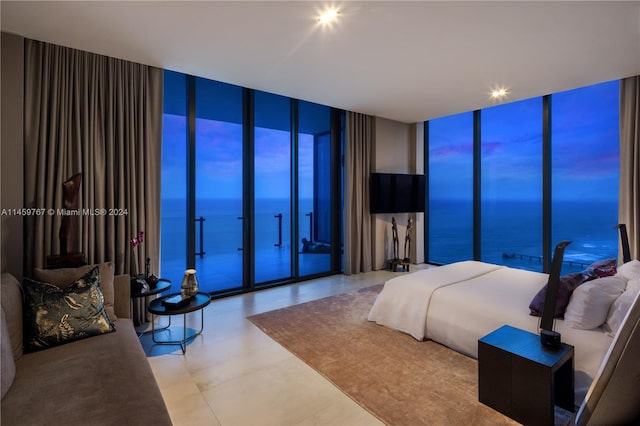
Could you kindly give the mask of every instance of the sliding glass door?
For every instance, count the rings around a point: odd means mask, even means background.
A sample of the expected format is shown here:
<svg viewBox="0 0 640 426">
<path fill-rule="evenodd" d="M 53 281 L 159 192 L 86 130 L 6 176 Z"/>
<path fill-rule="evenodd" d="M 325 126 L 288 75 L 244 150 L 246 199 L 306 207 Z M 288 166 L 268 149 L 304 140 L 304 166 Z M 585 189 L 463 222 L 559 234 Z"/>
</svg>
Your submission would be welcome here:
<svg viewBox="0 0 640 426">
<path fill-rule="evenodd" d="M 254 260 L 256 285 L 291 278 L 291 247 L 291 103 L 289 98 L 257 91 L 254 95 L 255 124 L 254 129 L 254 210 L 253 227 L 255 231 Z"/>
<path fill-rule="evenodd" d="M 331 125 L 330 108 L 321 105 L 300 101 L 298 105 L 298 142 L 297 146 L 298 188 L 298 247 L 297 253 L 300 275 L 310 275 L 330 271 L 331 265 L 332 236 L 331 199 Z"/>
<path fill-rule="evenodd" d="M 196 268 L 201 291 L 220 294 L 233 293 L 297 280 L 302 277 L 325 275 L 340 272 L 340 233 L 335 232 L 335 223 L 340 227 L 341 202 L 340 185 L 340 116 L 328 107 L 242 87 L 166 71 L 165 77 L 165 102 L 162 181 L 161 242 L 162 246 L 161 275 L 174 281 L 174 292 L 178 289 L 184 269 Z"/>
<path fill-rule="evenodd" d="M 241 165 L 243 156 L 243 103 L 242 88 L 210 80 L 197 78 L 196 82 L 195 159 L 196 176 L 195 187 L 196 217 L 195 222 L 196 247 L 195 252 L 195 265 L 201 290 L 211 292 L 223 291 L 243 287 L 243 228 L 241 219 L 243 202 L 243 174 Z"/>
</svg>

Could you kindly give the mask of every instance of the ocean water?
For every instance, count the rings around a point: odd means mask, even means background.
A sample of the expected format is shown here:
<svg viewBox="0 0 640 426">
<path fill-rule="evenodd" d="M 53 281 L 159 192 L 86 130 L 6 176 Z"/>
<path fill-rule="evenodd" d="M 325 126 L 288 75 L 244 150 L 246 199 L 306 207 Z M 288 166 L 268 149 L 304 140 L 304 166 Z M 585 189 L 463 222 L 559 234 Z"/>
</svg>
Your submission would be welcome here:
<svg viewBox="0 0 640 426">
<path fill-rule="evenodd" d="M 483 204 L 482 215 L 482 261 L 542 272 L 542 216 L 540 202 L 502 201 Z M 578 271 L 598 259 L 617 257 L 618 245 L 618 232 L 614 227 L 617 222 L 617 202 L 564 201 L 553 204 L 552 245 L 566 239 L 573 242 L 565 249 L 563 273 Z M 196 269 L 204 291 L 213 291 L 236 288 L 242 285 L 242 222 L 241 199 L 204 199 L 197 202 L 197 217 L 204 216 L 203 258 L 196 256 Z M 289 225 L 291 219 L 289 201 L 281 199 L 256 200 L 255 218 L 256 282 L 264 282 L 289 277 L 291 266 L 291 251 Z M 430 200 L 430 223 L 429 262 L 448 263 L 473 258 L 472 228 L 473 223 L 471 202 Z M 172 280 L 176 292 L 186 265 L 186 244 L 185 199 L 163 199 L 161 215 L 161 275 Z M 303 255 L 299 256 L 301 274 L 327 271 L 331 268 L 329 255 Z M 310 237 L 309 217 L 304 214 L 312 210 L 312 200 L 302 200 L 300 205 L 299 230 L 300 239 Z M 278 220 L 276 214 L 283 214 L 282 246 L 275 246 L 279 241 Z M 199 228 L 196 223 L 196 253 L 200 248 Z"/>
<path fill-rule="evenodd" d="M 521 201 L 494 201 L 482 205 L 481 234 L 481 260 L 488 262 L 537 271 L 542 271 L 542 223 L 541 202 Z M 617 208 L 617 202 L 569 201 L 563 201 L 552 204 L 552 250 L 559 241 L 568 240 L 572 243 L 565 248 L 563 273 L 578 271 L 594 261 L 605 258 L 616 258 L 618 249 Z M 472 231 L 473 227 L 472 206 L 471 201 L 430 200 L 430 240 L 429 250 L 431 260 L 438 263 L 449 263 L 460 260 L 472 259 L 473 255 Z"/>
<path fill-rule="evenodd" d="M 204 250 L 208 253 L 224 253 L 242 247 L 242 201 L 238 199 L 199 199 L 196 205 L 196 218 L 202 217 L 205 219 L 203 227 L 204 237 Z M 255 211 L 256 249 L 270 247 L 279 242 L 279 219 L 275 216 L 282 213 L 282 240 L 285 246 L 289 246 L 288 242 L 290 238 L 289 224 L 291 219 L 290 214 L 290 201 L 285 199 L 264 199 L 255 201 Z M 186 246 L 181 242 L 186 234 L 186 201 L 182 199 L 163 199 L 161 207 L 162 236 L 167 256 L 175 255 Z M 301 238 L 305 236 L 309 239 L 310 225 L 309 218 L 305 214 L 312 211 L 312 200 L 301 200 L 299 208 L 300 214 L 299 222 Z M 196 222 L 196 252 L 199 248 L 199 224 Z"/>
<path fill-rule="evenodd" d="M 226 290 L 242 286 L 243 234 L 242 203 L 240 199 L 198 199 L 196 206 L 196 217 L 204 218 L 203 227 L 202 250 L 205 254 L 201 257 L 196 254 L 196 269 L 198 278 L 206 285 L 201 287 L 208 291 Z M 290 277 L 291 268 L 291 250 L 290 237 L 291 209 L 289 199 L 258 199 L 255 203 L 255 265 L 256 282 L 266 282 Z M 186 201 L 182 199 L 168 199 L 164 198 L 161 207 L 161 275 L 173 281 L 181 279 L 186 265 Z M 300 256 L 300 274 L 308 274 L 330 270 L 330 257 L 315 254 L 311 256 Z M 299 237 L 310 239 L 310 218 L 304 214 L 312 211 L 313 200 L 308 199 L 300 200 Z M 200 224 L 196 222 L 196 253 L 200 253 Z M 280 228 L 280 219 L 276 216 L 282 214 L 282 225 Z"/>
</svg>

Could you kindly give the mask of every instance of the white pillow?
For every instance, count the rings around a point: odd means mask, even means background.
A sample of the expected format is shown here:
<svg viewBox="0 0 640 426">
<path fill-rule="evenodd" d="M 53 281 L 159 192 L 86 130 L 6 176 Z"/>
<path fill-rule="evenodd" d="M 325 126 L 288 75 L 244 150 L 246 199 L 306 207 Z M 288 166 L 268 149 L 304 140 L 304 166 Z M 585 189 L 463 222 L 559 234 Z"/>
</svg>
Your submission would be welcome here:
<svg viewBox="0 0 640 426">
<path fill-rule="evenodd" d="M 614 337 L 626 315 L 637 296 L 640 291 L 640 279 L 632 280 L 627 282 L 626 290 L 613 302 L 609 311 L 607 319 L 605 323 L 604 328 L 608 335 Z"/>
<path fill-rule="evenodd" d="M 623 292 L 627 283 L 626 278 L 615 276 L 610 276 L 593 280 L 585 283 L 577 287 L 573 292 L 564 315 L 564 320 L 565 324 L 573 328 L 580 329 L 593 329 L 599 327 L 606 321 L 611 305 Z"/>
<path fill-rule="evenodd" d="M 617 271 L 616 276 L 622 276 L 629 280 L 633 280 L 640 279 L 640 260 L 632 260 L 628 262 L 617 267 Z"/>
</svg>

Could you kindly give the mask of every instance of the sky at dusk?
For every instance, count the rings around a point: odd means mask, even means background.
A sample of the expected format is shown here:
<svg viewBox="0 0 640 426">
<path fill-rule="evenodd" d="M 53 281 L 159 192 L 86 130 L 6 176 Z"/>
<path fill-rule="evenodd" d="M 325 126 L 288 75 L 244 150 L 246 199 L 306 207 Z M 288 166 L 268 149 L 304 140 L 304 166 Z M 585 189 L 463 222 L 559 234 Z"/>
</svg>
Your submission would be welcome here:
<svg viewBox="0 0 640 426">
<path fill-rule="evenodd" d="M 601 200 L 618 200 L 619 153 L 618 80 L 552 95 L 552 176 L 554 200 L 588 199 Z M 542 97 L 499 105 L 481 110 L 482 148 L 482 194 L 485 199 L 533 200 L 542 198 Z M 430 121 L 429 147 L 430 165 L 429 185 L 431 198 L 471 200 L 472 195 L 473 131 L 473 112 L 459 114 Z M 196 122 L 196 144 L 197 196 L 205 198 L 238 198 L 242 191 L 242 124 L 198 118 Z M 287 198 L 289 194 L 289 176 L 291 164 L 290 131 L 255 127 L 255 171 L 256 197 Z M 186 120 L 185 116 L 165 113 L 163 122 L 162 193 L 165 198 L 184 198 L 186 193 Z M 312 198 L 313 164 L 313 136 L 302 134 L 299 141 L 300 198 Z"/>
<path fill-rule="evenodd" d="M 615 81 L 552 95 L 552 192 L 554 200 L 590 199 L 597 200 L 617 200 L 619 171 L 619 82 Z M 534 98 L 481 110 L 482 160 L 482 195 L 484 199 L 523 200 L 542 199 L 542 98 Z M 458 114 L 429 122 L 430 196 L 435 199 L 472 199 L 473 129 L 473 112 Z"/>
<path fill-rule="evenodd" d="M 203 198 L 239 198 L 242 193 L 242 125 L 205 119 L 196 119 L 196 171 L 197 177 L 196 188 L 197 196 Z M 257 127 L 255 131 L 255 192 L 257 198 L 288 198 L 290 193 L 290 169 L 291 165 L 290 132 Z M 162 163 L 163 185 L 162 189 L 163 197 L 170 198 L 184 198 L 186 193 L 186 117 L 177 115 L 163 114 L 163 144 Z M 313 135 L 300 134 L 298 140 L 298 165 L 300 198 L 313 198 Z"/>
</svg>

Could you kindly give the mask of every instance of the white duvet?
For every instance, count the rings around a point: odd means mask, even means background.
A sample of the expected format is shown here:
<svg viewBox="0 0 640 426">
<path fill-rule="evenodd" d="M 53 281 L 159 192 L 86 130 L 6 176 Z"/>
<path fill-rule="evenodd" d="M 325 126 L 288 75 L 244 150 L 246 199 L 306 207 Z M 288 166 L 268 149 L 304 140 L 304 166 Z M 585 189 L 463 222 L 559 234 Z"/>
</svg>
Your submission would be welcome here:
<svg viewBox="0 0 640 426">
<path fill-rule="evenodd" d="M 538 317 L 529 316 L 529 304 L 538 291 L 547 283 L 549 275 L 474 261 L 465 261 L 403 275 L 387 281 L 369 313 L 368 320 L 409 334 L 419 340 L 430 339 L 473 357 L 477 357 L 477 343 L 480 338 L 505 324 L 533 332 L 538 334 Z M 563 320 L 556 320 L 555 329 L 562 335 L 562 341 L 575 346 L 575 381 L 576 399 L 578 403 L 583 399 L 612 341 L 611 337 L 599 328 L 594 330 L 579 330 L 565 326 Z"/>
</svg>

